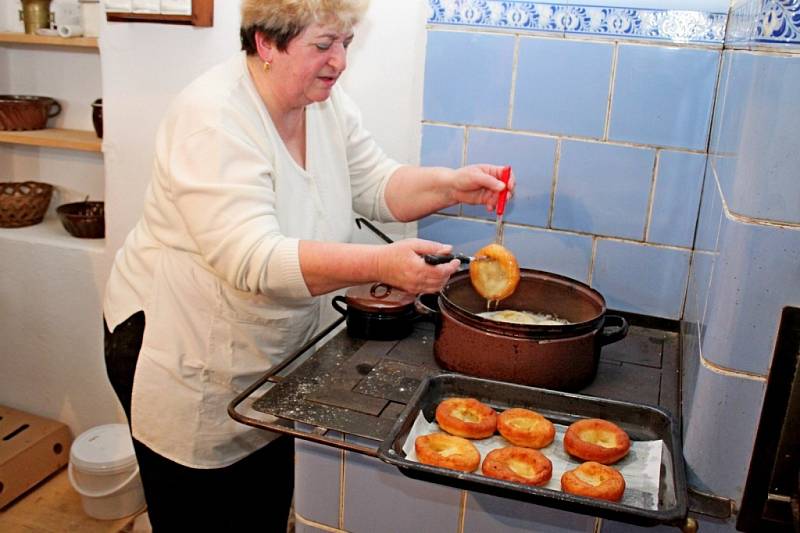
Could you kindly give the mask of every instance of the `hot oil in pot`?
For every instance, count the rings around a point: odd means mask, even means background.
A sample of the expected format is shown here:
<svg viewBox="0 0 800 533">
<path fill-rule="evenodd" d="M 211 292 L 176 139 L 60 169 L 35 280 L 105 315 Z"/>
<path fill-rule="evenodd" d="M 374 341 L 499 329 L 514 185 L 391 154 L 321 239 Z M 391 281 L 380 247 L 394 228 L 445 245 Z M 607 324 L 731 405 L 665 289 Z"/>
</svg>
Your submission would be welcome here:
<svg viewBox="0 0 800 533">
<path fill-rule="evenodd" d="M 550 325 L 554 326 L 571 324 L 568 320 L 563 319 L 551 314 L 539 313 L 535 313 L 527 311 L 508 310 L 490 311 L 478 313 L 480 317 L 500 322 L 529 325 Z M 491 309 L 488 305 L 492 302 L 487 302 L 487 307 Z"/>
</svg>

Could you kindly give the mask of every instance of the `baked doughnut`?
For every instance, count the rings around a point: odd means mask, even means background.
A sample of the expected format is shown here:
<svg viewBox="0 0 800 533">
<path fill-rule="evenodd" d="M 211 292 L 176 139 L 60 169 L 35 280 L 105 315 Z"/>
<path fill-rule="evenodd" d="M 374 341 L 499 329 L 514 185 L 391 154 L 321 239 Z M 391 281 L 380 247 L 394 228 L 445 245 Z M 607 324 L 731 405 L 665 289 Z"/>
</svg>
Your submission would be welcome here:
<svg viewBox="0 0 800 533">
<path fill-rule="evenodd" d="M 483 474 L 489 477 L 530 485 L 540 486 L 546 484 L 552 476 L 552 462 L 540 452 L 533 449 L 513 446 L 495 449 L 488 453 L 483 462 L 482 469 Z"/>
<path fill-rule="evenodd" d="M 568 493 L 616 502 L 620 500 L 625 490 L 625 480 L 621 473 L 611 467 L 595 462 L 584 462 L 575 469 L 564 472 L 561 478 L 561 486 L 563 491 Z"/>
<path fill-rule="evenodd" d="M 492 243 L 478 250 L 475 255 L 476 259 L 470 262 L 470 277 L 472 285 L 481 296 L 491 301 L 498 301 L 508 297 L 515 291 L 520 279 L 520 269 L 516 257 L 506 248 L 496 243 Z"/>
<path fill-rule="evenodd" d="M 593 461 L 607 465 L 617 462 L 627 454 L 630 447 L 630 440 L 627 434 L 617 425 L 609 421 L 601 419 L 582 419 L 571 424 L 565 433 L 563 442 L 565 451 L 573 456 L 586 461 Z"/>
<path fill-rule="evenodd" d="M 441 429 L 453 435 L 475 439 L 480 439 L 488 437 L 494 434 L 497 423 L 497 414 L 491 407 L 472 398 L 448 398 L 440 403 L 437 407 L 435 415 L 436 421 Z"/>
<path fill-rule="evenodd" d="M 434 433 L 417 437 L 415 441 L 415 450 L 420 463 L 468 472 L 476 470 L 480 462 L 480 453 L 471 441 L 463 438 L 442 433 Z"/>
<path fill-rule="evenodd" d="M 539 449 L 547 446 L 554 440 L 555 428 L 551 422 L 535 411 L 521 408 L 511 408 L 499 414 L 497 421 L 497 429 L 502 436 L 514 445 Z"/>
</svg>

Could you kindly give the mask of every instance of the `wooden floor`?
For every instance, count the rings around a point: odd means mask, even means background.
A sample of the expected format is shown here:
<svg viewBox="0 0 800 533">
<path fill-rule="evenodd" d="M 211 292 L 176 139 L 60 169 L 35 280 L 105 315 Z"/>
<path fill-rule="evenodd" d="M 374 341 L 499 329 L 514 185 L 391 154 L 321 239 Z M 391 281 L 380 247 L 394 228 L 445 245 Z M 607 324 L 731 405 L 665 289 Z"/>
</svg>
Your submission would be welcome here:
<svg viewBox="0 0 800 533">
<path fill-rule="evenodd" d="M 23 532 L 28 533 L 62 533 L 69 532 L 92 533 L 112 533 L 132 531 L 135 515 L 115 520 L 97 520 L 90 517 L 83 511 L 80 495 L 74 490 L 68 479 L 66 467 L 30 491 L 0 512 L 0 531 L 7 533 Z"/>
</svg>

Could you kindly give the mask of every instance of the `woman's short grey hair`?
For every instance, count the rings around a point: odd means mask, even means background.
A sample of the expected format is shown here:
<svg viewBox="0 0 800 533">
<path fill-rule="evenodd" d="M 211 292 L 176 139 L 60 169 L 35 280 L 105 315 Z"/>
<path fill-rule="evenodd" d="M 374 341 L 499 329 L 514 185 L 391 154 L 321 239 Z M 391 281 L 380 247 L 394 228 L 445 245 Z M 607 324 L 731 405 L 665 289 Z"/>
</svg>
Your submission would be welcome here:
<svg viewBox="0 0 800 533">
<path fill-rule="evenodd" d="M 333 24 L 346 32 L 357 23 L 366 11 L 369 0 L 242 0 L 241 17 L 241 46 L 250 56 L 257 52 L 255 40 L 256 32 L 261 32 L 281 51 L 285 51 L 290 41 L 313 23 Z"/>
</svg>

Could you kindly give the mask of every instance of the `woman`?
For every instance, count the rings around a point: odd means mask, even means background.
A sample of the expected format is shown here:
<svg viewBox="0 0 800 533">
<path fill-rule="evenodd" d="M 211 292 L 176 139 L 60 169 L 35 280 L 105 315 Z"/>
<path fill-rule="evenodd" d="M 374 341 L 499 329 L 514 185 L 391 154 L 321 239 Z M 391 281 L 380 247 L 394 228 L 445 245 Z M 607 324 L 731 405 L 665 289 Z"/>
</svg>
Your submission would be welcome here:
<svg viewBox="0 0 800 533">
<path fill-rule="evenodd" d="M 318 325 L 318 296 L 347 286 L 380 281 L 413 293 L 438 291 L 458 267 L 458 261 L 430 267 L 420 255 L 449 252 L 450 246 L 412 238 L 387 245 L 349 244 L 354 212 L 381 221 L 411 221 L 461 201 L 493 208 L 504 185 L 499 181 L 500 167 L 481 165 L 458 169 L 407 167 L 388 158 L 361 125 L 356 107 L 335 83 L 346 67 L 346 52 L 367 2 L 360 0 L 242 0 L 242 53 L 202 75 L 176 97 L 158 131 L 153 177 L 146 196 L 143 215 L 117 255 L 105 294 L 106 360 L 109 377 L 129 418 L 151 520 L 155 530 L 199 527 L 235 530 L 255 518 L 261 530 L 285 530 L 293 483 L 293 441 L 233 422 L 225 411 L 230 400 L 265 371 L 310 338 Z"/>
</svg>

